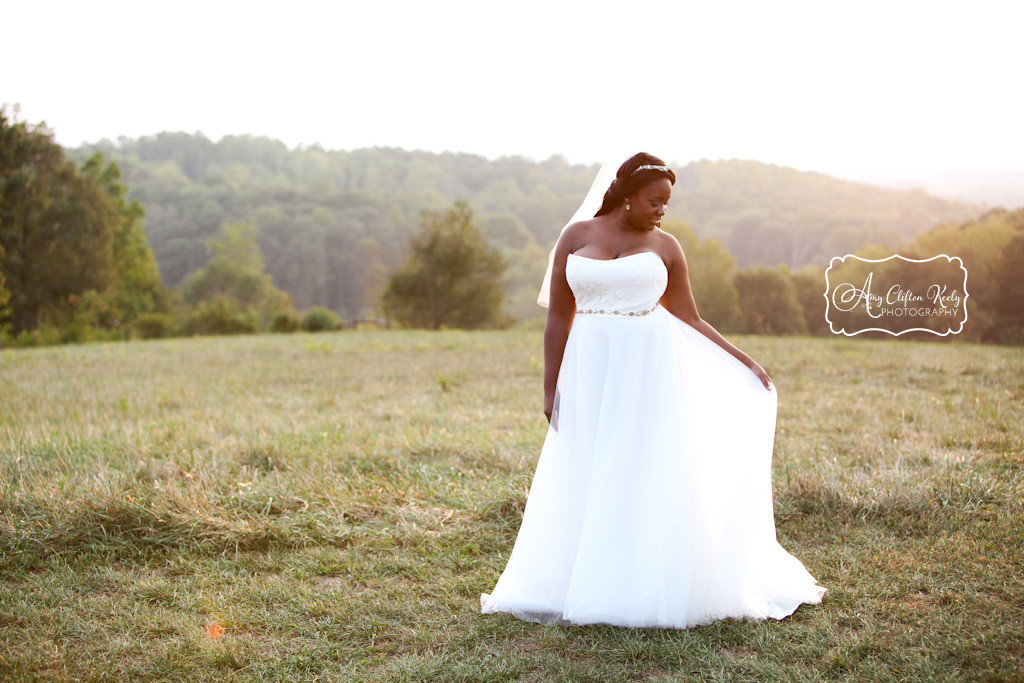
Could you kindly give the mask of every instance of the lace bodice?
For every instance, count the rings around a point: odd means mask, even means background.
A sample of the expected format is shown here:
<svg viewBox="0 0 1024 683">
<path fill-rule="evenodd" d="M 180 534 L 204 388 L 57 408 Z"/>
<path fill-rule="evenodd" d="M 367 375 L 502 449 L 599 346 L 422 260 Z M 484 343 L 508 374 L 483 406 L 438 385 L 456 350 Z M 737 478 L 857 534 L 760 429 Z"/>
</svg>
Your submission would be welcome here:
<svg viewBox="0 0 1024 683">
<path fill-rule="evenodd" d="M 566 265 L 566 279 L 575 297 L 577 311 L 591 313 L 643 314 L 651 311 L 657 304 L 667 287 L 667 271 L 660 256 L 652 252 L 641 252 L 611 260 L 600 260 L 569 254 Z"/>
</svg>

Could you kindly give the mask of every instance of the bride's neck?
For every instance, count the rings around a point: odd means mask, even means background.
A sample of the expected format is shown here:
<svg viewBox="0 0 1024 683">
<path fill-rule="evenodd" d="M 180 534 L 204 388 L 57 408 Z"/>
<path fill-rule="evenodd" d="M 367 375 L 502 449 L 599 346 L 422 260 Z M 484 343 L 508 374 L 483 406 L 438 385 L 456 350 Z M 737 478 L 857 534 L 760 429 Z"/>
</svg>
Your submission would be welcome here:
<svg viewBox="0 0 1024 683">
<path fill-rule="evenodd" d="M 614 226 L 621 231 L 629 233 L 637 233 L 645 231 L 633 224 L 630 220 L 624 205 L 620 205 L 617 209 L 609 214 L 613 221 Z"/>
</svg>

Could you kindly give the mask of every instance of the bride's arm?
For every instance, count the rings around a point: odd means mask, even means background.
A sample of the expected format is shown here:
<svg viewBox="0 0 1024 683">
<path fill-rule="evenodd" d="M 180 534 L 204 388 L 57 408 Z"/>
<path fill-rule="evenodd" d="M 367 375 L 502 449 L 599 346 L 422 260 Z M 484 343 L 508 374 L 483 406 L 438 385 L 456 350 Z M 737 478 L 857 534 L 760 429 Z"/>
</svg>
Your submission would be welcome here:
<svg viewBox="0 0 1024 683">
<path fill-rule="evenodd" d="M 666 234 L 666 243 L 668 255 L 668 286 L 660 302 L 666 309 L 722 348 L 750 369 L 768 390 L 772 382 L 762 367 L 745 353 L 725 339 L 721 334 L 699 316 L 690 285 L 686 259 L 681 247 L 675 238 Z"/>
<path fill-rule="evenodd" d="M 575 312 L 575 301 L 574 296 L 566 281 L 565 270 L 568 255 L 573 249 L 576 232 L 571 225 L 563 234 L 556 246 L 552 270 L 548 311 L 544 335 L 544 413 L 550 423 L 553 410 L 557 380 L 567 340 Z"/>
</svg>

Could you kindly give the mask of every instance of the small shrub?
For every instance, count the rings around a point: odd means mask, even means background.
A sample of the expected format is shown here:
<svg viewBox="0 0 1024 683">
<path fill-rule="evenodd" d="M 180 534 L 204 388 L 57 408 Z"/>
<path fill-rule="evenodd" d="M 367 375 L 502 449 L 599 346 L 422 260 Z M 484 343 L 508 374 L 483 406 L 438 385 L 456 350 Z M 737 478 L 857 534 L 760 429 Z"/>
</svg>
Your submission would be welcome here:
<svg viewBox="0 0 1024 683">
<path fill-rule="evenodd" d="M 198 304 L 190 316 L 186 326 L 187 333 L 191 335 L 208 335 L 241 334 L 252 333 L 256 331 L 258 326 L 255 317 L 251 311 L 243 310 L 240 304 L 235 300 L 219 295 L 212 299 Z"/>
<path fill-rule="evenodd" d="M 20 348 L 24 348 L 39 345 L 36 334 L 28 330 L 22 330 L 17 336 L 12 339 L 12 345 Z"/>
<path fill-rule="evenodd" d="M 61 331 L 54 327 L 45 325 L 33 330 L 24 330 L 11 340 L 13 346 L 21 348 L 39 346 L 47 346 L 61 344 L 63 341 Z"/>
<path fill-rule="evenodd" d="M 282 311 L 275 315 L 271 323 L 271 331 L 278 333 L 289 333 L 297 331 L 303 323 L 298 314 L 293 311 Z"/>
<path fill-rule="evenodd" d="M 106 341 L 117 337 L 116 333 L 85 323 L 79 320 L 75 320 L 68 327 L 61 331 L 59 343 L 71 343 L 75 344 L 102 341 Z"/>
<path fill-rule="evenodd" d="M 139 315 L 133 325 L 134 332 L 140 339 L 156 339 L 169 337 L 174 335 L 175 331 L 175 321 L 171 315 L 158 313 L 145 313 Z"/>
<path fill-rule="evenodd" d="M 308 332 L 333 331 L 341 328 L 341 322 L 339 317 L 332 311 L 328 309 L 320 307 L 314 307 L 307 312 L 302 321 L 302 329 Z"/>
</svg>

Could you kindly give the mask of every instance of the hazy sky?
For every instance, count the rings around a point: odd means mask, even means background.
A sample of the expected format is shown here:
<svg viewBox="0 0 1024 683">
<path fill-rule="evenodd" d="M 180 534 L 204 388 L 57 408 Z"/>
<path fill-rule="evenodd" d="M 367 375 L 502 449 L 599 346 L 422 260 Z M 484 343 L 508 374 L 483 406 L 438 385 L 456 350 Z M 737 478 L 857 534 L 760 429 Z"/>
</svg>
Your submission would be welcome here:
<svg viewBox="0 0 1024 683">
<path fill-rule="evenodd" d="M 318 143 L 331 150 L 378 146 L 543 158 L 561 153 L 574 162 L 593 162 L 643 149 L 680 163 L 696 159 L 746 158 L 835 174 L 892 176 L 929 171 L 1024 170 L 1020 82 L 1023 2 L 873 2 L 642 2 L 476 1 L 243 2 L 174 0 L 60 2 L 4 1 L 0 102 L 21 104 L 23 119 L 48 122 L 62 144 L 148 135 L 165 130 L 201 131 L 215 140 L 226 134 L 267 135 L 293 145 Z"/>
</svg>

